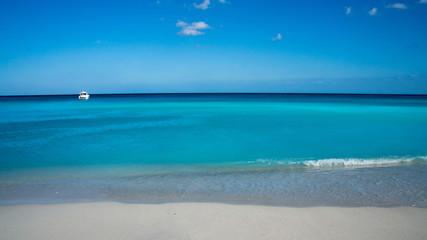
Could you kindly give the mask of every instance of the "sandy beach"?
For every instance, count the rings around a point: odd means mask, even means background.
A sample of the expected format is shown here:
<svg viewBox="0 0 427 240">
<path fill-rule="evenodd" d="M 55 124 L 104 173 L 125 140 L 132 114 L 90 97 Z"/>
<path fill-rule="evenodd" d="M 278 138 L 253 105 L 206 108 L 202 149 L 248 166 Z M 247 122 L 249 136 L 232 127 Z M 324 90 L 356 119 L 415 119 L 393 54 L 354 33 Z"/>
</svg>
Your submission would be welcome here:
<svg viewBox="0 0 427 240">
<path fill-rule="evenodd" d="M 389 239 L 427 239 L 427 209 L 410 207 L 381 208 L 371 207 L 354 208 L 326 207 L 297 208 L 207 203 L 134 204 L 124 204 L 112 202 L 100 203 L 51 204 L 37 205 L 6 205 L 0 207 L 0 239 L 133 239 Z"/>
</svg>

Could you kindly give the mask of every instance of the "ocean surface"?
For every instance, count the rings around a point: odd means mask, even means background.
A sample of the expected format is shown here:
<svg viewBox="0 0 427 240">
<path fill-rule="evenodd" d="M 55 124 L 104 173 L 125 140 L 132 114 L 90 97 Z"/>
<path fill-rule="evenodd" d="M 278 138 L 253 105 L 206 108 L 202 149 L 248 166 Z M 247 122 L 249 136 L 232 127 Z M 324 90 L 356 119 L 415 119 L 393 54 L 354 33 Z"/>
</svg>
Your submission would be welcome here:
<svg viewBox="0 0 427 240">
<path fill-rule="evenodd" d="M 77 100 L 77 95 L 51 96 L 0 97 L 0 204 L 99 201 L 115 201 L 131 203 L 154 203 L 192 201 L 293 206 L 406 206 L 427 207 L 427 96 L 389 95 L 258 94 L 142 94 L 138 95 L 91 95 L 89 101 Z"/>
</svg>

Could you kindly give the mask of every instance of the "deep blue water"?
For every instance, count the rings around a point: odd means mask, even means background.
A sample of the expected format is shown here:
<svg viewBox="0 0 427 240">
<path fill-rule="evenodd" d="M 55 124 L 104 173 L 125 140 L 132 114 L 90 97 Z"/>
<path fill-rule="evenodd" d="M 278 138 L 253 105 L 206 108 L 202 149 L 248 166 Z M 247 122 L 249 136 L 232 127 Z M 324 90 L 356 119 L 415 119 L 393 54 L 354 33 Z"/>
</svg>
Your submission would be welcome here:
<svg viewBox="0 0 427 240">
<path fill-rule="evenodd" d="M 297 95 L 275 94 L 161 94 L 157 95 L 92 95 L 89 101 L 79 101 L 76 96 L 0 97 L 0 201 L 4 203 L 17 202 L 38 202 L 111 200 L 130 202 L 207 201 L 242 202 L 287 205 L 377 205 L 381 206 L 412 205 L 427 207 L 427 96 L 377 95 Z"/>
</svg>

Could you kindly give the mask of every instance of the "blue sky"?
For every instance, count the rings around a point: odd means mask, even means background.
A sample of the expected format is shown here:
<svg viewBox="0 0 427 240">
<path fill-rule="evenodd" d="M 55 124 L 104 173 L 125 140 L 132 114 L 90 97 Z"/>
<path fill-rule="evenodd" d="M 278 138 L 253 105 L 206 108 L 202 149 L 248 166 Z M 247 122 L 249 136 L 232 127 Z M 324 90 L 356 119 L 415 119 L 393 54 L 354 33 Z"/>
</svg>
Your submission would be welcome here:
<svg viewBox="0 0 427 240">
<path fill-rule="evenodd" d="M 31 94 L 62 94 L 77 93 L 83 90 L 93 93 L 211 92 L 299 92 L 348 93 L 404 93 L 427 94 L 427 0 L 398 1 L 378 1 L 374 0 L 294 1 L 206 0 L 72 1 L 0 1 L 0 95 Z"/>
</svg>

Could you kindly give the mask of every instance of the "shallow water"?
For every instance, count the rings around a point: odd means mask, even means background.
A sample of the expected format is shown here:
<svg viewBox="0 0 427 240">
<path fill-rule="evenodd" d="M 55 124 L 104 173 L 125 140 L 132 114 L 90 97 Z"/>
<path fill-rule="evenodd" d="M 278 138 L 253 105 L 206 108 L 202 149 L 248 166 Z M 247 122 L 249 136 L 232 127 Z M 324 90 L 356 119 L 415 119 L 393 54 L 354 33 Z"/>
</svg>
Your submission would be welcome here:
<svg viewBox="0 0 427 240">
<path fill-rule="evenodd" d="M 211 201 L 299 206 L 318 205 L 380 206 L 414 205 L 427 208 L 427 96 L 328 95 L 235 94 L 169 94 L 165 95 L 92 95 L 89 101 L 78 101 L 76 96 L 0 97 L 0 203 L 113 200 L 127 202 Z"/>
</svg>

